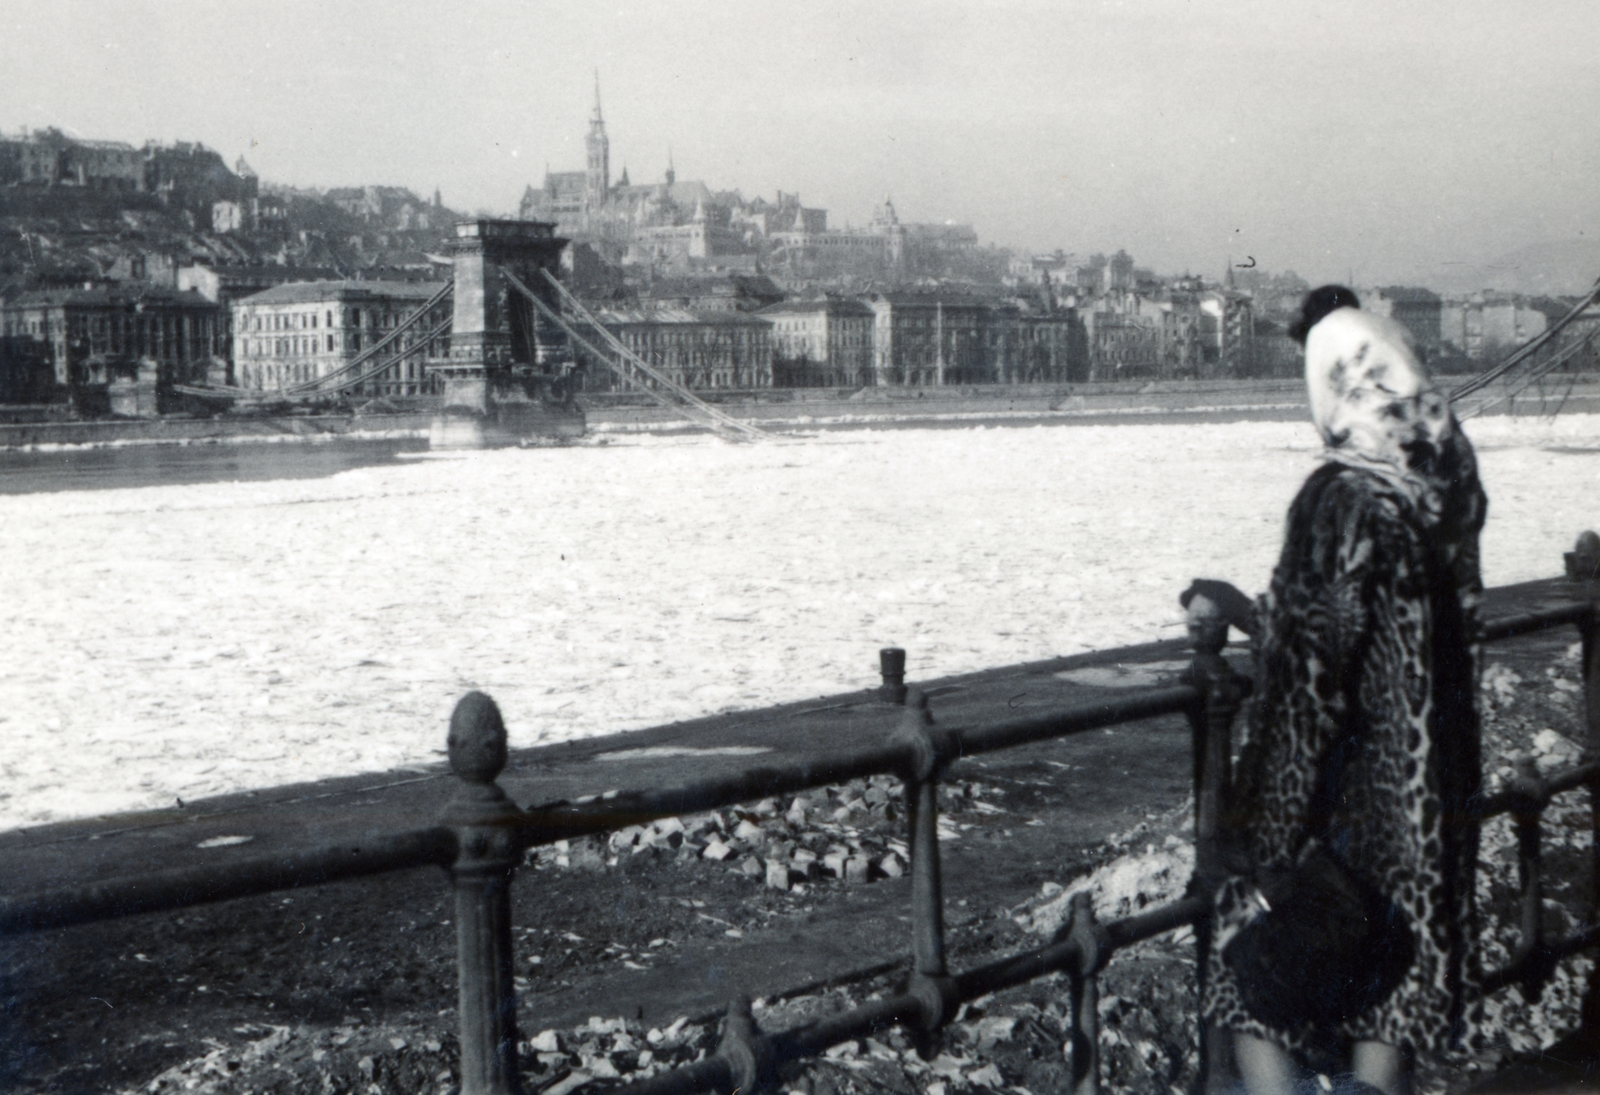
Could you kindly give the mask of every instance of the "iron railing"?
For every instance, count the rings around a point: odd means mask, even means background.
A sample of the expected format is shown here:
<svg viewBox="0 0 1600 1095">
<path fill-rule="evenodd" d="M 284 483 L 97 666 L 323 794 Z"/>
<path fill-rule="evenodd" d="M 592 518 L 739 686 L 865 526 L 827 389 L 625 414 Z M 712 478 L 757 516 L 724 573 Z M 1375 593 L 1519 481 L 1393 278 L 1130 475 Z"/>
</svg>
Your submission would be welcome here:
<svg viewBox="0 0 1600 1095">
<path fill-rule="evenodd" d="M 937 819 L 939 775 L 955 759 L 1164 715 L 1185 714 L 1194 730 L 1196 880 L 1215 876 L 1217 819 L 1228 784 L 1233 722 L 1250 687 L 1222 655 L 1228 628 L 1191 605 L 1195 656 L 1181 683 L 1024 716 L 949 728 L 934 725 L 924 697 L 904 686 L 904 650 L 883 651 L 881 699 L 906 706 L 897 728 L 883 741 L 774 766 L 756 766 L 684 786 L 609 793 L 597 799 L 520 809 L 496 784 L 507 759 L 507 737 L 500 711 L 491 698 L 476 691 L 462 698 L 451 716 L 447 755 L 460 785 L 437 825 L 381 835 L 365 841 L 203 867 L 184 867 L 0 899 L 0 935 L 38 931 L 430 865 L 448 867 L 456 893 L 461 1095 L 511 1095 L 519 1090 L 510 889 L 514 872 L 529 848 L 874 775 L 897 775 L 904 783 L 911 867 L 911 972 L 904 990 L 790 1030 L 759 1032 L 745 1000 L 730 1004 L 718 1051 L 702 1060 L 624 1087 L 632 1095 L 747 1090 L 785 1062 L 812 1056 L 842 1042 L 900 1024 L 928 1049 L 962 1003 L 1057 971 L 1068 975 L 1070 1092 L 1081 1095 L 1099 1090 L 1097 977 L 1116 950 L 1186 925 L 1194 927 L 1203 970 L 1210 902 L 1198 891 L 1153 910 L 1101 924 L 1086 893 L 1073 897 L 1069 918 L 1049 944 L 956 974 L 947 969 Z M 1580 599 L 1556 608 L 1488 621 L 1481 640 L 1493 642 L 1569 624 L 1581 635 L 1587 763 L 1546 777 L 1525 764 L 1504 791 L 1483 803 L 1483 818 L 1511 812 L 1517 827 L 1522 896 L 1521 939 L 1508 965 L 1485 977 L 1485 992 L 1515 984 L 1536 995 L 1563 956 L 1600 944 L 1600 886 L 1587 924 L 1563 940 L 1547 941 L 1543 932 L 1539 816 L 1555 795 L 1585 786 L 1590 791 L 1591 825 L 1600 839 L 1600 614 L 1594 585 L 1583 582 Z M 1568 576 L 1589 580 L 1597 570 L 1592 533 L 1568 557 Z M 1215 1035 L 1202 1029 L 1200 1085 L 1216 1091 Z M 1595 877 L 1600 880 L 1600 840 L 1594 840 Z"/>
</svg>

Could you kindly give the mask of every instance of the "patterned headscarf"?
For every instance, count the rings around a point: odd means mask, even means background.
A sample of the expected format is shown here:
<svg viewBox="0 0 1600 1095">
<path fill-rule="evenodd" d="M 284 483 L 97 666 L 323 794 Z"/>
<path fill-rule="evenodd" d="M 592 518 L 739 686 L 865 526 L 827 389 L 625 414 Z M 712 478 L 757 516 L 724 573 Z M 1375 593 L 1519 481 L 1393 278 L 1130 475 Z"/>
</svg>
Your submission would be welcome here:
<svg viewBox="0 0 1600 1095">
<path fill-rule="evenodd" d="M 1305 342 L 1307 386 L 1312 417 L 1326 445 L 1326 458 L 1366 469 L 1385 478 L 1421 503 L 1425 511 L 1437 511 L 1437 491 L 1445 485 L 1439 478 L 1438 458 L 1456 430 L 1447 400 L 1432 384 L 1412 349 L 1409 334 L 1394 320 L 1350 307 L 1340 307 L 1320 319 L 1310 329 Z"/>
</svg>

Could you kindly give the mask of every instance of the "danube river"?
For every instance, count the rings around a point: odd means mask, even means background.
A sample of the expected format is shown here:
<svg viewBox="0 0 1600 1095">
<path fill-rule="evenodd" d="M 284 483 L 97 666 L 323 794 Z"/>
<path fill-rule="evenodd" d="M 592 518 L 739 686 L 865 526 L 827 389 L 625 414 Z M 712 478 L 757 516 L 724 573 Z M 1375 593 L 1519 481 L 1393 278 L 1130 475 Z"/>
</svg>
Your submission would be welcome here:
<svg viewBox="0 0 1600 1095">
<path fill-rule="evenodd" d="M 61 447 L 48 450 L 0 450 L 0 494 L 95 490 L 224 482 L 325 477 L 353 468 L 393 463 L 404 455 L 426 451 L 427 440 L 307 441 L 296 437 L 279 444 L 254 440 L 239 443 L 141 444 Z"/>
<path fill-rule="evenodd" d="M 1304 423 L 1148 424 L 862 429 L 736 445 L 703 436 L 620 435 L 566 447 L 432 456 L 391 444 L 251 445 L 47 454 L 9 467 L 0 518 L 0 827 L 141 808 L 247 787 L 437 761 L 450 707 L 465 690 L 482 687 L 502 702 L 514 746 L 569 739 L 861 687 L 873 682 L 878 647 L 905 645 L 914 679 L 1180 634 L 1178 591 L 1199 574 L 1260 590 L 1270 573 L 1288 500 L 1319 458 L 1313 432 Z M 1471 422 L 1492 504 L 1483 557 L 1490 584 L 1554 575 L 1580 529 L 1600 525 L 1600 416 L 1564 415 L 1554 421 L 1496 417 Z"/>
</svg>

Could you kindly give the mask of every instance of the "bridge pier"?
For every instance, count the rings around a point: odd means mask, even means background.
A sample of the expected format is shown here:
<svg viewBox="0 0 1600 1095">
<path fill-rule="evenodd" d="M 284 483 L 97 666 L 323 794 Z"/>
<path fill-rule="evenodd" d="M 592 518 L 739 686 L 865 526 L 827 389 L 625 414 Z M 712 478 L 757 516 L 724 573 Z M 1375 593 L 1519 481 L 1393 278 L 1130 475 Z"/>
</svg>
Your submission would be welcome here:
<svg viewBox="0 0 1600 1095">
<path fill-rule="evenodd" d="M 555 237 L 552 223 L 486 219 L 458 223 L 452 249 L 454 268 L 453 317 L 449 361 L 429 362 L 429 369 L 442 378 L 443 400 L 430 428 L 430 446 L 435 449 L 470 449 L 515 444 L 534 438 L 569 438 L 583 435 L 585 418 L 570 396 L 574 363 L 563 332 L 535 314 L 533 306 L 510 286 L 504 273 L 509 272 L 537 293 L 548 294 L 553 308 L 559 306 L 541 271 L 557 271 L 566 239 Z"/>
</svg>

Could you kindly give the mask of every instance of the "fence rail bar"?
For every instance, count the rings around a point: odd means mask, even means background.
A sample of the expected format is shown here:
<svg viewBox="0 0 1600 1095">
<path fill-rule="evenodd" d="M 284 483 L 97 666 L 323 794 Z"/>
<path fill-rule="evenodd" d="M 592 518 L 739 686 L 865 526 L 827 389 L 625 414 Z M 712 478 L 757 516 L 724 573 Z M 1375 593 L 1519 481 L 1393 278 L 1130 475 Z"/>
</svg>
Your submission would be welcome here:
<svg viewBox="0 0 1600 1095">
<path fill-rule="evenodd" d="M 1481 981 L 1481 994 L 1487 996 L 1509 985 L 1528 980 L 1531 967 L 1553 966 L 1555 962 L 1583 950 L 1600 945 L 1600 926 L 1591 926 L 1572 935 L 1556 944 L 1547 944 L 1509 963 L 1504 967 L 1484 975 Z"/>
<path fill-rule="evenodd" d="M 1184 712 L 1201 699 L 1201 695 L 1193 686 L 1179 685 L 1134 693 L 1121 697 L 1077 705 L 1041 715 L 1009 719 L 953 732 L 957 745 L 956 756 L 974 755 L 1071 735 L 1111 725 Z"/>
<path fill-rule="evenodd" d="M 1540 788 L 1532 800 L 1542 812 L 1553 796 L 1581 788 L 1600 780 L 1600 762 L 1575 766 L 1541 781 Z M 1528 797 L 1527 793 L 1519 789 L 1511 789 L 1484 798 L 1479 809 L 1479 818 L 1487 818 L 1519 809 Z"/>
<path fill-rule="evenodd" d="M 1594 615 L 1594 605 L 1585 601 L 1529 613 L 1500 617 L 1486 622 L 1483 626 L 1481 636 L 1484 642 L 1495 642 L 1567 624 L 1582 625 Z"/>
<path fill-rule="evenodd" d="M 161 911 L 429 865 L 449 866 L 456 857 L 456 838 L 449 828 L 435 827 L 375 836 L 362 841 L 272 856 L 261 856 L 221 866 L 212 865 L 177 868 L 89 884 L 0 899 L 0 935 L 52 929 L 97 920 Z"/>
<path fill-rule="evenodd" d="M 612 797 L 580 804 L 558 803 L 529 809 L 520 836 L 524 848 L 600 833 L 661 818 L 726 807 L 756 798 L 773 797 L 878 774 L 899 774 L 909 761 L 907 745 L 884 744 L 826 756 L 808 757 L 789 765 L 745 769 L 731 775 L 679 787 L 620 793 Z M 1199 699 L 1199 692 L 1188 685 L 1142 691 L 1124 697 L 1067 707 L 1043 715 L 1005 720 L 963 729 L 936 729 L 934 735 L 953 757 L 969 756 L 1081 733 L 1109 725 L 1183 712 Z"/>
<path fill-rule="evenodd" d="M 456 853 L 455 837 L 448 828 L 437 827 L 372 837 L 357 845 L 336 845 L 277 856 L 262 856 L 224 864 L 177 868 L 142 876 L 118 878 L 83 886 L 0 899 L 0 934 L 50 929 L 100 919 L 172 909 L 402 869 L 452 863 Z M 595 834 L 660 818 L 727 807 L 750 799 L 785 794 L 879 774 L 901 772 L 908 761 L 908 746 L 887 743 L 829 756 L 809 757 L 788 766 L 750 768 L 731 775 L 680 787 L 627 793 L 584 804 L 556 804 L 527 811 L 519 819 L 516 836 L 520 849 Z M 1183 711 L 1199 697 L 1194 688 L 1180 686 L 1064 708 L 1048 714 L 935 733 L 953 756 L 971 755 L 1083 732 L 1109 725 Z"/>
</svg>

